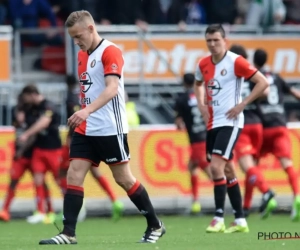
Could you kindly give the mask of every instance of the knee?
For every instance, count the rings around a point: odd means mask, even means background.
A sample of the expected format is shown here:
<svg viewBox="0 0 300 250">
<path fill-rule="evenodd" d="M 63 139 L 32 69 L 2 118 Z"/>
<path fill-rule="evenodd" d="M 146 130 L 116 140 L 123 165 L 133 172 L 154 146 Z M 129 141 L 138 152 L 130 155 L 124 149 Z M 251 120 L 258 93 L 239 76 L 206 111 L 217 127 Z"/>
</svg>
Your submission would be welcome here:
<svg viewBox="0 0 300 250">
<path fill-rule="evenodd" d="M 115 175 L 114 176 L 115 182 L 126 191 L 130 190 L 131 187 L 135 184 L 136 180 L 136 179 L 128 175 L 127 176 Z"/>
<path fill-rule="evenodd" d="M 210 164 L 210 167 L 212 178 L 215 179 L 223 178 L 224 176 L 224 169 L 223 169 L 219 166 L 216 164 Z"/>
<path fill-rule="evenodd" d="M 44 174 L 42 173 L 36 173 L 34 176 L 34 182 L 36 186 L 40 186 L 43 185 L 44 181 Z"/>
<path fill-rule="evenodd" d="M 70 166 L 67 173 L 67 183 L 70 185 L 78 186 L 82 186 L 84 181 L 84 173 L 75 167 Z"/>
</svg>

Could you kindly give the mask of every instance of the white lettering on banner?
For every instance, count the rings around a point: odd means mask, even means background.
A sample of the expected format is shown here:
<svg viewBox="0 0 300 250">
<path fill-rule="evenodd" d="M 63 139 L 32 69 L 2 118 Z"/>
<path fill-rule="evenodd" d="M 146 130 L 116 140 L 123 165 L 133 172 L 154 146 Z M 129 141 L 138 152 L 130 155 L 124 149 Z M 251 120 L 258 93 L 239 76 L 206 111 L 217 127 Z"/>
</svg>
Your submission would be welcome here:
<svg viewBox="0 0 300 250">
<path fill-rule="evenodd" d="M 276 72 L 281 72 L 283 71 L 288 72 L 294 72 L 297 64 L 297 60 L 298 54 L 294 49 L 277 49 L 275 55 L 274 59 L 273 70 Z"/>
<path fill-rule="evenodd" d="M 201 49 L 194 49 L 190 50 L 186 49 L 185 44 L 176 44 L 172 50 L 158 50 L 158 55 L 154 50 L 150 50 L 144 53 L 144 70 L 146 74 L 166 74 L 169 70 L 168 66 L 166 62 L 170 63 L 170 66 L 175 73 L 180 73 L 183 67 L 185 72 L 193 72 L 200 58 L 205 56 L 208 52 Z M 140 69 L 140 54 L 138 50 L 130 50 L 124 51 L 124 46 L 118 45 L 123 51 L 125 63 L 124 70 L 127 74 L 135 74 L 139 73 Z"/>
</svg>

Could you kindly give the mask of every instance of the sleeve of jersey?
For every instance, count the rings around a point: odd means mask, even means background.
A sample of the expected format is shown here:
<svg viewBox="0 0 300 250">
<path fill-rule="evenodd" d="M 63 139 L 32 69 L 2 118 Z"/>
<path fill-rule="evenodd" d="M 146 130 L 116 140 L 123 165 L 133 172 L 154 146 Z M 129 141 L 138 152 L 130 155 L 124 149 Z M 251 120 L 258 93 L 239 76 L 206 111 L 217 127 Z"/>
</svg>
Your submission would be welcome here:
<svg viewBox="0 0 300 250">
<path fill-rule="evenodd" d="M 102 57 L 102 61 L 104 69 L 104 76 L 113 75 L 117 76 L 120 78 L 121 78 L 124 62 L 121 50 L 115 46 L 113 45 L 109 46 L 104 50 Z"/>
<path fill-rule="evenodd" d="M 244 77 L 246 79 L 250 79 L 258 70 L 253 66 L 245 59 L 243 57 L 239 56 L 235 61 L 234 67 L 235 73 L 236 76 L 242 78 L 240 77 Z"/>
<path fill-rule="evenodd" d="M 198 63 L 195 71 L 195 80 L 201 82 L 199 81 L 203 81 L 203 77 L 200 69 L 200 63 Z"/>
</svg>

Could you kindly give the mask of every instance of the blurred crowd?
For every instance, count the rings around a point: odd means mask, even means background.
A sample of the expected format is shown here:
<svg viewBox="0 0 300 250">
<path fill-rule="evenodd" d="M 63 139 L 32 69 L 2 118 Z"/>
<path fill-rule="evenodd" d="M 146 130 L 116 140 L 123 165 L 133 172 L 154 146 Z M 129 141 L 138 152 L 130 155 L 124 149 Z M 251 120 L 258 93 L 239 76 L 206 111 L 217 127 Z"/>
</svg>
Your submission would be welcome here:
<svg viewBox="0 0 300 250">
<path fill-rule="evenodd" d="M 66 0 L 62 1 L 58 0 L 0 0 L 0 24 L 10 24 L 17 28 L 32 28 L 39 27 L 41 18 L 46 20 L 50 26 L 61 26 L 69 13 L 75 10 L 84 9 L 90 11 L 98 24 L 108 25 L 113 24 L 136 24 L 145 29 L 148 24 L 178 24 L 180 29 L 184 29 L 186 24 L 209 24 L 213 23 L 234 24 L 262 25 L 264 26 L 278 24 L 300 24 L 300 0 L 125 0 Z"/>
</svg>

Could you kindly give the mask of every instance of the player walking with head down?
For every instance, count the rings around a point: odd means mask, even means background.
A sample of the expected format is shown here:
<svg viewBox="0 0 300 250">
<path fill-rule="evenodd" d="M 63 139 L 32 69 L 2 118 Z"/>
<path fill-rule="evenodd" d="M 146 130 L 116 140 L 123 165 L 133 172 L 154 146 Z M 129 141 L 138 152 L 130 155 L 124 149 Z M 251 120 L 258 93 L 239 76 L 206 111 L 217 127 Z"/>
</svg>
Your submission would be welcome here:
<svg viewBox="0 0 300 250">
<path fill-rule="evenodd" d="M 81 101 L 82 109 L 74 113 L 68 120 L 68 125 L 76 128 L 72 138 L 70 149 L 70 166 L 67 175 L 68 186 L 64 200 L 64 228 L 60 234 L 52 238 L 40 241 L 39 244 L 77 244 L 75 233 L 77 218 L 83 202 L 83 184 L 85 177 L 91 166 L 98 167 L 101 160 L 109 165 L 115 180 L 127 193 L 131 200 L 147 220 L 147 228 L 140 242 L 145 243 L 155 243 L 165 232 L 165 228 L 162 222 L 157 217 L 146 190 L 132 174 L 128 163 L 130 158 L 127 140 L 128 127 L 125 108 L 123 67 L 124 63 L 121 50 L 113 43 L 101 38 L 97 32 L 93 18 L 88 11 L 77 11 L 70 14 L 66 22 L 66 26 L 70 35 L 81 49 L 78 54 L 78 73 L 81 85 Z"/>
<path fill-rule="evenodd" d="M 242 206 L 242 199 L 239 186 L 236 178 L 232 178 L 234 170 L 230 161 L 233 156 L 232 151 L 243 127 L 244 123 L 244 117 L 242 112 L 246 105 L 258 98 L 268 85 L 266 78 L 246 61 L 244 58 L 227 50 L 226 46 L 225 31 L 221 25 L 209 25 L 205 33 L 206 42 L 211 55 L 202 59 L 196 69 L 195 77 L 196 81 L 195 88 L 199 108 L 207 125 L 207 141 L 206 145 L 207 157 L 210 163 L 214 183 L 215 211 L 215 216 L 206 231 L 212 233 L 219 232 L 249 232 L 247 223 L 244 217 Z M 224 206 L 226 194 L 226 189 L 235 215 L 235 222 L 225 231 L 224 217 Z M 249 96 L 242 101 L 241 94 L 241 90 L 244 79 L 250 79 L 256 84 Z M 227 178 L 227 182 L 225 175 L 225 168 Z M 204 101 L 207 100 L 207 105 Z"/>
</svg>

